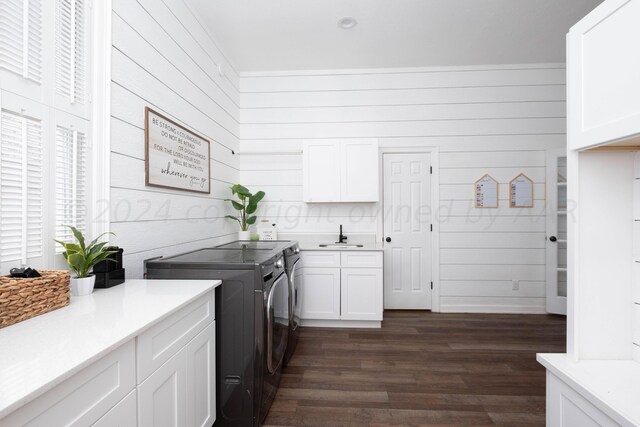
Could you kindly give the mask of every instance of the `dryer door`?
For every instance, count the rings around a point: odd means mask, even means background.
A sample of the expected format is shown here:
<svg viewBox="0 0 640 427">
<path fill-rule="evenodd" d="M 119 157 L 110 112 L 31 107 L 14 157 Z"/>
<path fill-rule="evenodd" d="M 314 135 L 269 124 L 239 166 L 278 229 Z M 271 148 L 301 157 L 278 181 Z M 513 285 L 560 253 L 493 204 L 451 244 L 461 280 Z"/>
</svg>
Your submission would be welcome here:
<svg viewBox="0 0 640 427">
<path fill-rule="evenodd" d="M 269 374 L 273 374 L 277 369 L 283 360 L 288 341 L 289 321 L 289 281 L 286 274 L 282 274 L 273 284 L 269 291 L 266 310 L 267 322 L 267 367 Z"/>
</svg>

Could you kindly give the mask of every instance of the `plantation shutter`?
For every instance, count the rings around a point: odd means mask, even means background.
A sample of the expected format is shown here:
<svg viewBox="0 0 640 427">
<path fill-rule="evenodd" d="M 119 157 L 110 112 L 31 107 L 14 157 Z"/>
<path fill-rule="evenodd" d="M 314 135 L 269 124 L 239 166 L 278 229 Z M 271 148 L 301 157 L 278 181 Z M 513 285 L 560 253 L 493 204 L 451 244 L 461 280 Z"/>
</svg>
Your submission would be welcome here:
<svg viewBox="0 0 640 427">
<path fill-rule="evenodd" d="M 30 80 L 40 83 L 42 75 L 42 0 L 0 0 L 0 67 Z"/>
<path fill-rule="evenodd" d="M 68 99 L 71 104 L 77 103 L 84 104 L 85 98 L 86 62 L 86 37 L 85 30 L 86 0 L 57 0 L 56 15 L 56 92 Z"/>
<path fill-rule="evenodd" d="M 42 257 L 43 229 L 43 171 L 42 123 L 38 120 L 6 110 L 1 110 L 0 116 L 0 263 L 9 262 L 24 265 L 28 264 L 28 259 Z"/>
<path fill-rule="evenodd" d="M 86 233 L 87 199 L 87 184 L 86 167 L 87 147 L 85 134 L 76 130 L 56 125 L 55 172 L 55 195 L 56 225 L 55 234 L 57 240 L 66 241 L 74 241 L 73 234 L 66 225 L 73 226 Z M 57 252 L 62 252 L 62 248 L 57 246 Z"/>
</svg>

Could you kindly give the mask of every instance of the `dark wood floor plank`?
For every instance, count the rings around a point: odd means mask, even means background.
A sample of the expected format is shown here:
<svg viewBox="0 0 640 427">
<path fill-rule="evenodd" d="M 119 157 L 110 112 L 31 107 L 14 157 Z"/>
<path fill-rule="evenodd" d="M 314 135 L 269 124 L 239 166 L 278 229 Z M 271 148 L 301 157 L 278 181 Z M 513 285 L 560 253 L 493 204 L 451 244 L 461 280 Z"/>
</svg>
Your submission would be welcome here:
<svg viewBox="0 0 640 427">
<path fill-rule="evenodd" d="M 535 360 L 535 352 L 565 352 L 566 321 L 563 316 L 539 315 L 441 314 L 416 311 L 386 311 L 382 329 L 345 329 L 303 328 L 296 352 L 284 373 L 279 391 L 265 424 L 269 426 L 495 426 L 543 426 L 545 421 L 545 371 Z"/>
</svg>

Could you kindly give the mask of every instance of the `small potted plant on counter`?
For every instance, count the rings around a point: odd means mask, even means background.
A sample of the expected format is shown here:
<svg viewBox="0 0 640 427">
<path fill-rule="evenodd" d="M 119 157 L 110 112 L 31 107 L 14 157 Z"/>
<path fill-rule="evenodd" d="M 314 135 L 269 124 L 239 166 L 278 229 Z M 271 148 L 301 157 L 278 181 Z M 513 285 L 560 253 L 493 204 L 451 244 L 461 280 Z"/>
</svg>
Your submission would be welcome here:
<svg viewBox="0 0 640 427">
<path fill-rule="evenodd" d="M 236 184 L 231 187 L 232 194 L 237 196 L 239 200 L 226 199 L 224 200 L 231 202 L 232 207 L 238 211 L 239 217 L 228 215 L 225 217 L 238 222 L 241 228 L 239 235 L 239 240 L 250 240 L 250 235 L 249 226 L 255 223 L 258 218 L 253 214 L 256 212 L 259 202 L 264 198 L 265 194 L 263 191 L 259 191 L 255 194 L 253 194 L 245 187 L 239 184 Z"/>
<path fill-rule="evenodd" d="M 77 242 L 73 243 L 66 243 L 58 240 L 54 240 L 61 245 L 65 251 L 63 255 L 70 268 L 73 273 L 70 281 L 72 294 L 76 296 L 88 295 L 92 293 L 95 285 L 95 275 L 89 273 L 94 265 L 102 261 L 110 261 L 109 256 L 117 252 L 104 247 L 108 242 L 97 243 L 104 234 L 115 234 L 113 233 L 103 233 L 88 244 L 85 243 L 85 238 L 79 230 L 71 226 L 67 226 L 72 232 Z"/>
</svg>

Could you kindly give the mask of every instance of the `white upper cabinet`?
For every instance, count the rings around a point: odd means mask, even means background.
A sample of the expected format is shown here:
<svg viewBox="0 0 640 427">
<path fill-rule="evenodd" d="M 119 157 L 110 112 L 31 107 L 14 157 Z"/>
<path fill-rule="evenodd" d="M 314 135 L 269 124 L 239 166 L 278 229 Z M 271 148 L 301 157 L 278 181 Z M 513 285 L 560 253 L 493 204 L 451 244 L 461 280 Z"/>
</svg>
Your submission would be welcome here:
<svg viewBox="0 0 640 427">
<path fill-rule="evenodd" d="M 341 178 L 341 200 L 348 202 L 374 202 L 379 200 L 379 188 L 378 173 L 379 169 L 378 152 L 378 140 L 349 140 L 340 142 Z"/>
<path fill-rule="evenodd" d="M 303 145 L 303 200 L 308 203 L 347 202 L 377 202 L 379 198 L 379 184 L 378 143 L 377 139 L 348 139 L 344 140 L 333 140 L 305 141 Z"/>
<path fill-rule="evenodd" d="M 570 30 L 568 38 L 568 79 L 569 149 L 580 149 L 612 143 L 624 145 L 635 145 L 640 143 L 640 73 L 640 56 L 638 52 L 638 41 L 640 37 L 640 0 L 607 0 Z"/>
<path fill-rule="evenodd" d="M 340 176 L 339 147 L 337 141 L 305 141 L 303 145 L 303 198 L 305 202 L 336 202 L 340 201 Z"/>
</svg>

